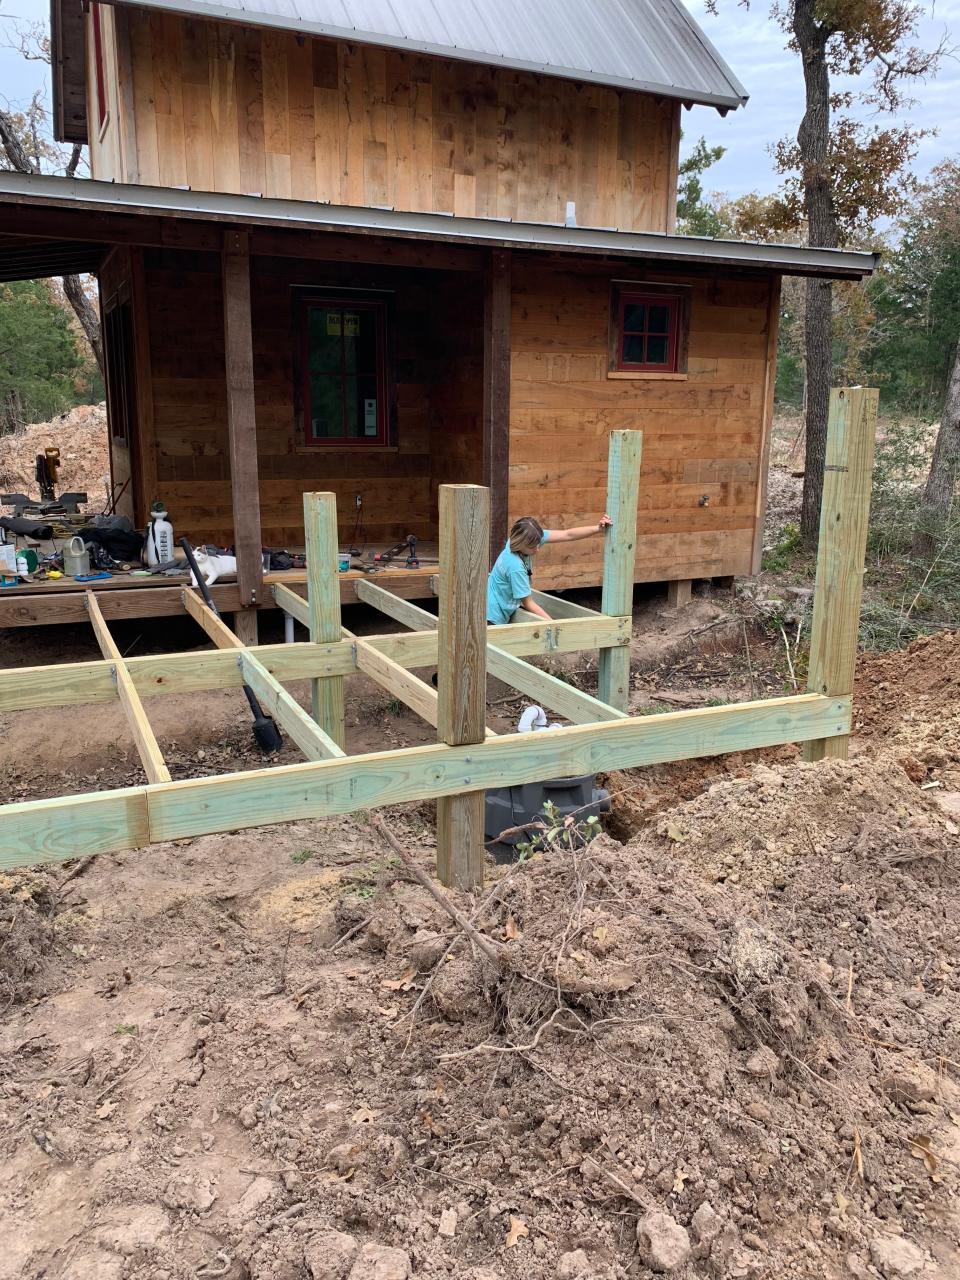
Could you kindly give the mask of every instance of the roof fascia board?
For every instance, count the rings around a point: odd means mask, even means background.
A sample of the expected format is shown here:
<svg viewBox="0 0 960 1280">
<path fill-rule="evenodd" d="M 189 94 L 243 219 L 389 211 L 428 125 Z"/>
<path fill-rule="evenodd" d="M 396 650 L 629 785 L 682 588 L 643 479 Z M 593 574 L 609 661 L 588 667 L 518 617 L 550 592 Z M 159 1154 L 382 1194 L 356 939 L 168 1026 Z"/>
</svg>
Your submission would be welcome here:
<svg viewBox="0 0 960 1280">
<path fill-rule="evenodd" d="M 163 188 L 43 175 L 28 175 L 0 171 L 0 204 L 38 202 L 46 206 L 130 214 L 160 215 L 191 220 L 305 230 L 332 231 L 538 251 L 555 251 L 692 264 L 739 266 L 799 275 L 816 275 L 831 278 L 861 278 L 875 270 L 880 254 L 848 250 L 817 249 L 599 228 L 569 228 L 557 224 L 523 223 L 429 213 L 403 213 L 390 209 L 340 206 L 246 195 L 198 192 L 180 188 Z M 89 228 L 82 238 L 90 239 Z"/>
<path fill-rule="evenodd" d="M 224 8 L 198 0 L 151 0 L 149 7 L 190 16 L 253 27 L 257 26 L 303 34 L 433 56 L 438 58 L 506 68 L 588 83 L 593 83 L 715 107 L 723 112 L 736 109 L 747 101 L 748 94 L 730 72 L 730 78 L 740 91 L 738 95 L 714 94 L 656 82 L 641 81 L 579 69 L 542 64 L 495 54 L 445 46 L 330 24 L 306 21 L 281 14 L 271 14 Z M 136 0 L 109 0 L 116 4 L 139 8 Z M 715 50 L 713 55 L 726 67 Z"/>
</svg>

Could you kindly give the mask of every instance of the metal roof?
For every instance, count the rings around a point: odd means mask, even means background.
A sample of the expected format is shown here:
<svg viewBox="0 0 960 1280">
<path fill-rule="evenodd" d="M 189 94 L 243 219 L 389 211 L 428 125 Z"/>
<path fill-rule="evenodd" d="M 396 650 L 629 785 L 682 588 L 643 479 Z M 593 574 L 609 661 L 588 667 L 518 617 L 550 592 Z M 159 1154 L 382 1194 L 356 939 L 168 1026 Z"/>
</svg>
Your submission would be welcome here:
<svg viewBox="0 0 960 1280">
<path fill-rule="evenodd" d="M 2 234 L 4 204 L 168 217 L 230 225 L 260 226 L 313 231 L 335 231 L 462 244 L 620 258 L 656 262 L 760 268 L 793 275 L 859 279 L 872 273 L 880 259 L 877 253 L 734 241 L 602 228 L 577 227 L 355 207 L 223 193 L 215 193 L 0 171 L 0 230 Z M 96 219 L 77 219 L 78 238 L 88 240 L 96 236 Z"/>
<path fill-rule="evenodd" d="M 164 10 L 357 42 L 648 92 L 733 110 L 747 100 L 747 92 L 679 0 L 116 0 L 143 8 Z"/>
</svg>

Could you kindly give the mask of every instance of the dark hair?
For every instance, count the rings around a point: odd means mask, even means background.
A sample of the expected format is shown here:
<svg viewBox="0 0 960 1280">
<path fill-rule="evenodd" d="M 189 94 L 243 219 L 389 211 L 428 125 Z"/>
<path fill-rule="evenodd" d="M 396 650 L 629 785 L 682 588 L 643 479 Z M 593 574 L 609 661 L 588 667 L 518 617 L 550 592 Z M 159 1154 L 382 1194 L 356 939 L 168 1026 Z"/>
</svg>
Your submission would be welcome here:
<svg viewBox="0 0 960 1280">
<path fill-rule="evenodd" d="M 544 530 L 538 520 L 531 516 L 524 516 L 517 520 L 510 529 L 509 538 L 510 550 L 517 554 L 521 554 L 538 549 L 541 544 Z"/>
</svg>

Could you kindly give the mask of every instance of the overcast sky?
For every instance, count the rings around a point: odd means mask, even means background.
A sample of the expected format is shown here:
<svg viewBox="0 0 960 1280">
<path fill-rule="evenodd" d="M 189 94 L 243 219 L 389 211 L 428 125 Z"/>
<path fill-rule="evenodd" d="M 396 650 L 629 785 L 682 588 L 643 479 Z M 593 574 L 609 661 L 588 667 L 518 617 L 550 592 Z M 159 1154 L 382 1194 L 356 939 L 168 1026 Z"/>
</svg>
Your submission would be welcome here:
<svg viewBox="0 0 960 1280">
<path fill-rule="evenodd" d="M 699 106 L 683 112 L 684 152 L 703 134 L 709 143 L 727 146 L 727 153 L 704 179 L 707 191 L 720 191 L 734 197 L 751 190 L 768 193 L 778 184 L 767 148 L 784 136 L 794 137 L 802 113 L 803 87 L 799 59 L 784 48 L 785 34 L 769 17 L 769 0 L 755 0 L 747 10 L 733 0 L 719 0 L 720 17 L 707 14 L 703 0 L 683 0 L 750 94 L 748 105 L 722 118 L 713 108 Z M 936 80 L 916 86 L 917 104 L 903 116 L 912 123 L 940 131 L 937 136 L 922 140 L 914 169 L 921 177 L 946 156 L 960 155 L 960 56 L 947 57 Z M 9 48 L 0 48 L 0 99 L 7 104 L 23 104 L 42 83 L 49 103 L 49 74 L 45 64 L 26 62 Z M 919 43 L 932 48 L 946 33 L 949 45 L 960 47 L 960 0 L 941 0 L 925 6 Z M 46 24 L 49 20 L 49 0 L 0 0 L 0 39 L 10 40 L 15 19 Z"/>
</svg>

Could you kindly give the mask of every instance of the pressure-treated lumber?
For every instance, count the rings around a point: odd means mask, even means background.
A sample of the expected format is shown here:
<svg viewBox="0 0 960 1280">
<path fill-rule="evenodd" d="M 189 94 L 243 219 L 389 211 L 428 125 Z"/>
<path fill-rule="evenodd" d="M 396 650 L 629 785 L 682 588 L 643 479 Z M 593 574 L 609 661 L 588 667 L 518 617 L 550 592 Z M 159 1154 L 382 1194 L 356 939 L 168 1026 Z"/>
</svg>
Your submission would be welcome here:
<svg viewBox="0 0 960 1280">
<path fill-rule="evenodd" d="M 308 582 L 309 624 L 311 642 L 321 643 L 340 639 L 342 634 L 339 591 L 336 500 L 334 493 L 304 493 L 303 504 Z M 344 695 L 343 678 L 330 677 L 311 681 L 313 717 L 328 736 L 342 748 L 345 743 Z"/>
<path fill-rule="evenodd" d="M 0 869 L 69 858 L 89 853 L 135 848 L 151 842 L 343 813 L 499 785 L 507 778 L 514 784 L 706 756 L 847 734 L 850 727 L 850 699 L 809 695 L 632 718 L 597 725 L 575 726 L 533 735 L 504 735 L 482 743 L 453 747 L 440 744 L 325 761 L 273 767 L 223 776 L 49 800 L 24 802 L 0 807 Z"/>
<path fill-rule="evenodd" d="M 554 712 L 563 715 L 574 723 L 593 723 L 622 717 L 624 713 L 585 693 L 494 645 L 487 644 L 487 670 L 489 674 L 509 685 Z M 357 583 L 357 594 L 360 599 L 410 627 L 422 631 L 432 627 L 436 621 L 433 615 L 408 601 L 399 600 L 383 589 L 371 583 Z M 488 635 L 495 629 L 487 628 Z"/>
<path fill-rule="evenodd" d="M 808 691 L 828 696 L 852 694 L 854 681 L 873 468 L 878 396 L 876 388 L 835 388 L 831 391 L 808 677 Z M 804 742 L 803 758 L 812 762 L 827 757 L 848 758 L 848 738 L 833 737 Z"/>
<path fill-rule="evenodd" d="M 487 568 L 490 531 L 490 490 L 474 485 L 442 485 L 439 491 L 440 588 L 438 626 L 438 731 L 441 741 L 453 747 L 481 743 L 485 737 L 487 636 L 485 593 L 481 590 Z M 437 872 L 442 884 L 469 889 L 482 884 L 484 860 L 484 797 L 482 791 L 471 787 L 463 794 L 440 796 L 437 801 Z"/>
<path fill-rule="evenodd" d="M 691 603 L 693 582 L 689 579 L 670 580 L 667 591 L 667 603 L 670 608 L 677 609 L 685 607 Z"/>
<path fill-rule="evenodd" d="M 309 602 L 284 584 L 273 584 L 271 591 L 277 606 L 301 624 L 309 629 L 310 622 Z"/>
<path fill-rule="evenodd" d="M 204 631 L 218 649 L 240 649 L 245 647 L 240 639 L 206 603 L 195 590 L 184 590 L 182 599 L 185 609 Z"/>
<path fill-rule="evenodd" d="M 332 740 L 291 695 L 249 651 L 244 650 L 237 656 L 244 682 L 251 688 L 265 711 L 275 720 L 310 760 L 343 758 L 345 754 L 338 744 Z"/>
<path fill-rule="evenodd" d="M 227 405 L 227 422 L 230 458 L 230 479 L 238 585 L 241 603 L 245 607 L 258 603 L 262 597 L 263 569 L 253 359 L 249 238 L 245 231 L 228 231 L 223 234 L 222 279 Z"/>
<path fill-rule="evenodd" d="M 100 611 L 96 597 L 93 592 L 86 592 L 85 599 L 93 629 L 104 657 L 113 667 L 117 694 L 130 728 L 145 773 L 150 783 L 167 783 L 172 779 L 138 693 L 120 652 Z"/>
<path fill-rule="evenodd" d="M 552 594 L 532 589 L 531 594 L 535 603 L 544 608 L 551 618 L 596 618 L 604 616 L 598 612 Z"/>
<path fill-rule="evenodd" d="M 49 665 L 0 670 L 0 712 L 110 702 L 116 695 L 111 663 L 104 661 L 56 664 L 54 680 Z M 125 661 L 140 696 L 241 687 L 240 672 L 226 651 L 201 651 L 132 657 Z M 592 650 L 605 645 L 626 643 L 630 628 L 628 618 L 558 620 L 552 623 L 510 624 L 486 628 L 489 641 L 516 656 Z M 280 681 L 350 675 L 357 669 L 352 644 L 345 639 L 319 645 L 301 642 L 290 645 L 260 645 L 251 650 Z M 364 637 L 369 643 L 407 669 L 437 666 L 437 631 L 402 633 Z"/>
<path fill-rule="evenodd" d="M 610 436 L 608 456 L 607 510 L 613 524 L 605 533 L 602 598 L 602 612 L 609 615 L 632 615 L 633 589 L 636 552 L 638 496 L 643 433 L 635 431 L 613 431 Z M 601 701 L 626 711 L 629 703 L 630 650 L 626 648 L 600 651 L 598 690 Z"/>
</svg>

